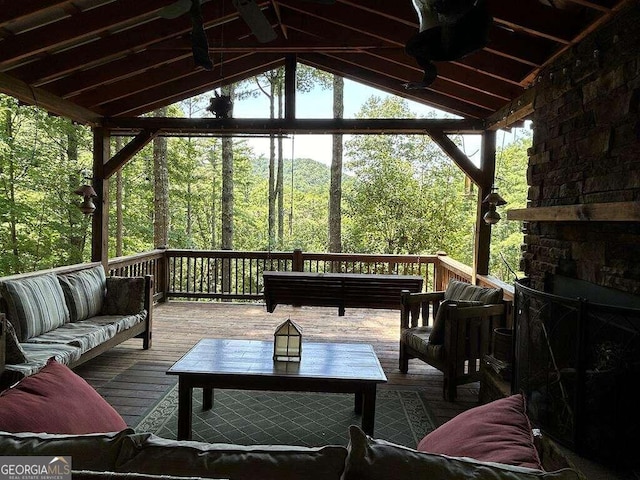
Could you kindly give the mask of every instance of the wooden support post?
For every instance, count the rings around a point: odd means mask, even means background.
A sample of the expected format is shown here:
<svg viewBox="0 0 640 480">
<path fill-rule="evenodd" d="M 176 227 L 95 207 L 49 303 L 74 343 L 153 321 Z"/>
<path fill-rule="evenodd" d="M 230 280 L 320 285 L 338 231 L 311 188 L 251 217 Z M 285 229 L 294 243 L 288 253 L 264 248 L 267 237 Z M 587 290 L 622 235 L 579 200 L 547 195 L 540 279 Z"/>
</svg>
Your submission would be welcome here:
<svg viewBox="0 0 640 480">
<path fill-rule="evenodd" d="M 486 223 L 483 218 L 488 209 L 488 205 L 482 203 L 482 200 L 491 192 L 491 188 L 495 179 L 495 165 L 496 131 L 485 131 L 482 136 L 480 167 L 482 174 L 482 180 L 478 185 L 477 211 L 474 248 L 474 257 L 472 275 L 472 283 L 475 284 L 477 275 L 488 275 L 489 266 L 491 231 L 491 226 Z"/>
<path fill-rule="evenodd" d="M 104 166 L 110 156 L 110 131 L 101 127 L 95 127 L 93 130 L 93 185 L 98 197 L 96 200 L 96 209 L 93 214 L 92 223 L 92 261 L 98 261 L 102 263 L 106 272 L 108 265 L 108 224 L 109 214 L 108 207 L 109 203 L 108 194 L 109 189 L 108 181 L 104 176 Z"/>
<path fill-rule="evenodd" d="M 297 58 L 295 54 L 288 54 L 285 59 L 285 119 L 290 120 L 295 119 L 296 97 L 296 74 Z"/>
<path fill-rule="evenodd" d="M 295 271 L 300 272 L 304 271 L 304 263 L 302 251 L 301 249 L 295 249 L 293 252 L 292 271 Z"/>
</svg>

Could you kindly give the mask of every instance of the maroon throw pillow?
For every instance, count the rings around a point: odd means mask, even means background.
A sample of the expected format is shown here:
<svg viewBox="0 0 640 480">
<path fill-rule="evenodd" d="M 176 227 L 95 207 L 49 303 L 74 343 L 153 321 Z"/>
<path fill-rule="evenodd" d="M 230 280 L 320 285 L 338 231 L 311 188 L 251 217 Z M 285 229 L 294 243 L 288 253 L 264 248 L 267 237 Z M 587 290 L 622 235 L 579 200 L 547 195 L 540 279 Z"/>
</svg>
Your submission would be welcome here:
<svg viewBox="0 0 640 480">
<path fill-rule="evenodd" d="M 521 394 L 517 394 L 467 410 L 455 417 L 424 437 L 416 447 L 420 451 L 459 457 L 468 457 L 481 461 L 493 462 L 538 469 L 543 469 L 534 443 L 530 423 L 526 413 L 525 397 Z"/>
<path fill-rule="evenodd" d="M 86 381 L 74 373 L 66 366 L 52 359 L 44 368 L 37 373 L 22 380 L 12 388 L 6 390 L 0 394 L 0 431 L 71 434 L 99 433 L 119 431 L 127 428 L 126 423 L 113 407 L 106 402 Z"/>
</svg>

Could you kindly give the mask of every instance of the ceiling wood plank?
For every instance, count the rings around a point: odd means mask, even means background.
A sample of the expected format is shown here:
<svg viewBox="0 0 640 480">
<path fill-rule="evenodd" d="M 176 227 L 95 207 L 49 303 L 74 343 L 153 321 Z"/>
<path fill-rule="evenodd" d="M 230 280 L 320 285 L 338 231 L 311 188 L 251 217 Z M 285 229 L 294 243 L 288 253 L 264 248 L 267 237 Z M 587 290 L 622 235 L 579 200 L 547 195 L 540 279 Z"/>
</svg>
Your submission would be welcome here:
<svg viewBox="0 0 640 480">
<path fill-rule="evenodd" d="M 138 19 L 145 21 L 156 11 L 161 7 L 170 3 L 175 0 L 138 0 L 126 8 L 122 8 L 118 3 L 111 3 L 66 17 L 58 21 L 0 41 L 0 69 L 4 69 L 18 61 L 76 42 L 80 42 L 107 34 L 109 30 L 114 30 L 133 23 Z M 109 22 L 105 23 L 103 18 L 109 18 Z"/>
<path fill-rule="evenodd" d="M 6 0 L 1 2 L 0 3 L 2 12 L 0 20 L 0 28 L 4 26 L 50 9 L 60 8 L 72 3 L 71 0 L 60 0 L 56 1 L 48 0 L 40 0 L 18 1 Z"/>
</svg>

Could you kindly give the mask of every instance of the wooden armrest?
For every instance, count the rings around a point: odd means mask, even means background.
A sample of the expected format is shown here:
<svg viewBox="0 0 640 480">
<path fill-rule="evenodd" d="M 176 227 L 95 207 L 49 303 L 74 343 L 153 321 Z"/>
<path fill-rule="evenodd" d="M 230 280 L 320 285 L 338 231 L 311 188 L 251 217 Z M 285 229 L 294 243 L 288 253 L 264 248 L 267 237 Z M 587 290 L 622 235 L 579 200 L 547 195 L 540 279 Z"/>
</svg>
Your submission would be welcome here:
<svg viewBox="0 0 640 480">
<path fill-rule="evenodd" d="M 401 330 L 412 327 L 417 327 L 420 315 L 422 318 L 421 325 L 425 326 L 428 320 L 429 314 L 429 307 L 432 306 L 434 317 L 437 310 L 437 307 L 444 298 L 444 291 L 416 293 L 411 293 L 404 290 L 401 294 Z"/>
</svg>

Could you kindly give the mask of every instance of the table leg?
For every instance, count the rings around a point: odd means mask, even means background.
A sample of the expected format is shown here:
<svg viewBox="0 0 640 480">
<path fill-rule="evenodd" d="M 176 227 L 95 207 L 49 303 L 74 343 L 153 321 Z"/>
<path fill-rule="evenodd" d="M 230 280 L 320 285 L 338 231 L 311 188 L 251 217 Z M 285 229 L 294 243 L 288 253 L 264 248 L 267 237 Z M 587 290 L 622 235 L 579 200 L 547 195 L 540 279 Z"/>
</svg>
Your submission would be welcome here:
<svg viewBox="0 0 640 480">
<path fill-rule="evenodd" d="M 177 440 L 190 440 L 192 433 L 192 401 L 193 387 L 186 385 L 185 381 L 179 378 L 178 391 L 178 425 Z"/>
<path fill-rule="evenodd" d="M 204 387 L 203 390 L 203 409 L 204 411 L 209 410 L 211 410 L 213 406 L 213 388 L 209 387 Z"/>
<path fill-rule="evenodd" d="M 359 391 L 355 393 L 354 412 L 354 413 L 358 415 L 362 414 L 363 402 L 363 395 L 361 391 Z"/>
<path fill-rule="evenodd" d="M 363 398 L 362 429 L 367 435 L 373 436 L 374 428 L 376 396 L 376 387 L 375 386 L 365 388 L 362 392 Z"/>
</svg>

